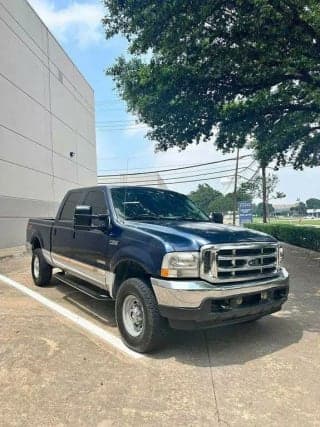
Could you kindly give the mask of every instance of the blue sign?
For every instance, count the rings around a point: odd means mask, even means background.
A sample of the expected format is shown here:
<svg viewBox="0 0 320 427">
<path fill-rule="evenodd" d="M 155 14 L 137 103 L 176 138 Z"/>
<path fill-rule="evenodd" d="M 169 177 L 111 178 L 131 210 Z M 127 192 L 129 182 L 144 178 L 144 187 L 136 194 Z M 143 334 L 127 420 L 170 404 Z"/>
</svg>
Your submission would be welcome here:
<svg viewBox="0 0 320 427">
<path fill-rule="evenodd" d="M 253 216 L 252 209 L 252 202 L 248 201 L 244 202 L 239 202 L 238 206 L 239 216 L 239 224 L 242 225 L 246 223 L 251 223 L 252 221 Z"/>
</svg>

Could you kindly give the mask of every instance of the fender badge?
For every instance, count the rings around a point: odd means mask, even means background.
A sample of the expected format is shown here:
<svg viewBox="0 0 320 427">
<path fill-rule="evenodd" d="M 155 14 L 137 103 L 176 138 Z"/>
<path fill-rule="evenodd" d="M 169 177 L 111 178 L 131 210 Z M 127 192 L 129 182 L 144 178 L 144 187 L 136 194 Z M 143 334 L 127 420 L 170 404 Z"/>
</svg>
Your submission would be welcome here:
<svg viewBox="0 0 320 427">
<path fill-rule="evenodd" d="M 115 240 L 110 240 L 109 243 L 110 245 L 114 245 L 115 246 L 119 244 L 119 241 Z"/>
</svg>

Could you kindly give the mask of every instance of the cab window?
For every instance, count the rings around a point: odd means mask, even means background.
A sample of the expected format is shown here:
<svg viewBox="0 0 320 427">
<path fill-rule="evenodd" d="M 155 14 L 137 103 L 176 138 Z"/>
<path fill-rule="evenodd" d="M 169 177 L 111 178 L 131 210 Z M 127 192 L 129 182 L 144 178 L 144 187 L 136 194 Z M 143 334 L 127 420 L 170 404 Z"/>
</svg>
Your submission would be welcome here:
<svg viewBox="0 0 320 427">
<path fill-rule="evenodd" d="M 107 214 L 108 210 L 107 207 L 104 193 L 101 191 L 89 191 L 84 200 L 83 205 L 87 205 L 92 207 L 92 214 L 95 215 L 103 215 Z"/>
<path fill-rule="evenodd" d="M 80 204 L 83 196 L 83 192 L 79 191 L 74 191 L 76 192 L 71 192 L 67 198 L 62 209 L 59 219 L 63 221 L 73 221 L 74 215 L 75 207 Z"/>
</svg>

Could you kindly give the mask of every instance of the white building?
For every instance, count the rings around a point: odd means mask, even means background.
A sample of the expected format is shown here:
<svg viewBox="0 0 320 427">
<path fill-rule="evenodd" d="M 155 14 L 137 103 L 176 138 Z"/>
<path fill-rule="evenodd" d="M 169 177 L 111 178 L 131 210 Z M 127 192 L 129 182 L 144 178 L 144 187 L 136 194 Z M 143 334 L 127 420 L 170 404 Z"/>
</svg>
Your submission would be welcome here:
<svg viewBox="0 0 320 427">
<path fill-rule="evenodd" d="M 307 216 L 311 218 L 320 218 L 320 209 L 307 209 Z"/>
<path fill-rule="evenodd" d="M 93 90 L 31 7 L 25 0 L 1 0 L 0 5 L 0 199 L 0 248 L 16 246 L 24 244 L 27 218 L 35 216 L 53 216 L 60 201 L 67 190 L 71 188 L 96 184 L 96 161 L 94 99 Z"/>
</svg>

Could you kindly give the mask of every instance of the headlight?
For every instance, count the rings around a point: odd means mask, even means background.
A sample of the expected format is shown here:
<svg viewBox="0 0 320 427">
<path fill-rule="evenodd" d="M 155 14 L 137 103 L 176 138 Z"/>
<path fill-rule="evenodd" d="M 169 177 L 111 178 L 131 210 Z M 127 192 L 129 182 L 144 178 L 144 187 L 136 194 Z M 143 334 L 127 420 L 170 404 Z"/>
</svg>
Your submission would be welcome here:
<svg viewBox="0 0 320 427">
<path fill-rule="evenodd" d="M 161 271 L 161 276 L 171 278 L 195 278 L 199 277 L 199 252 L 172 252 L 165 255 L 162 262 Z"/>
<path fill-rule="evenodd" d="M 278 249 L 278 268 L 280 268 L 281 264 L 282 260 L 283 262 L 284 256 L 284 250 L 282 246 L 279 246 Z"/>
</svg>

